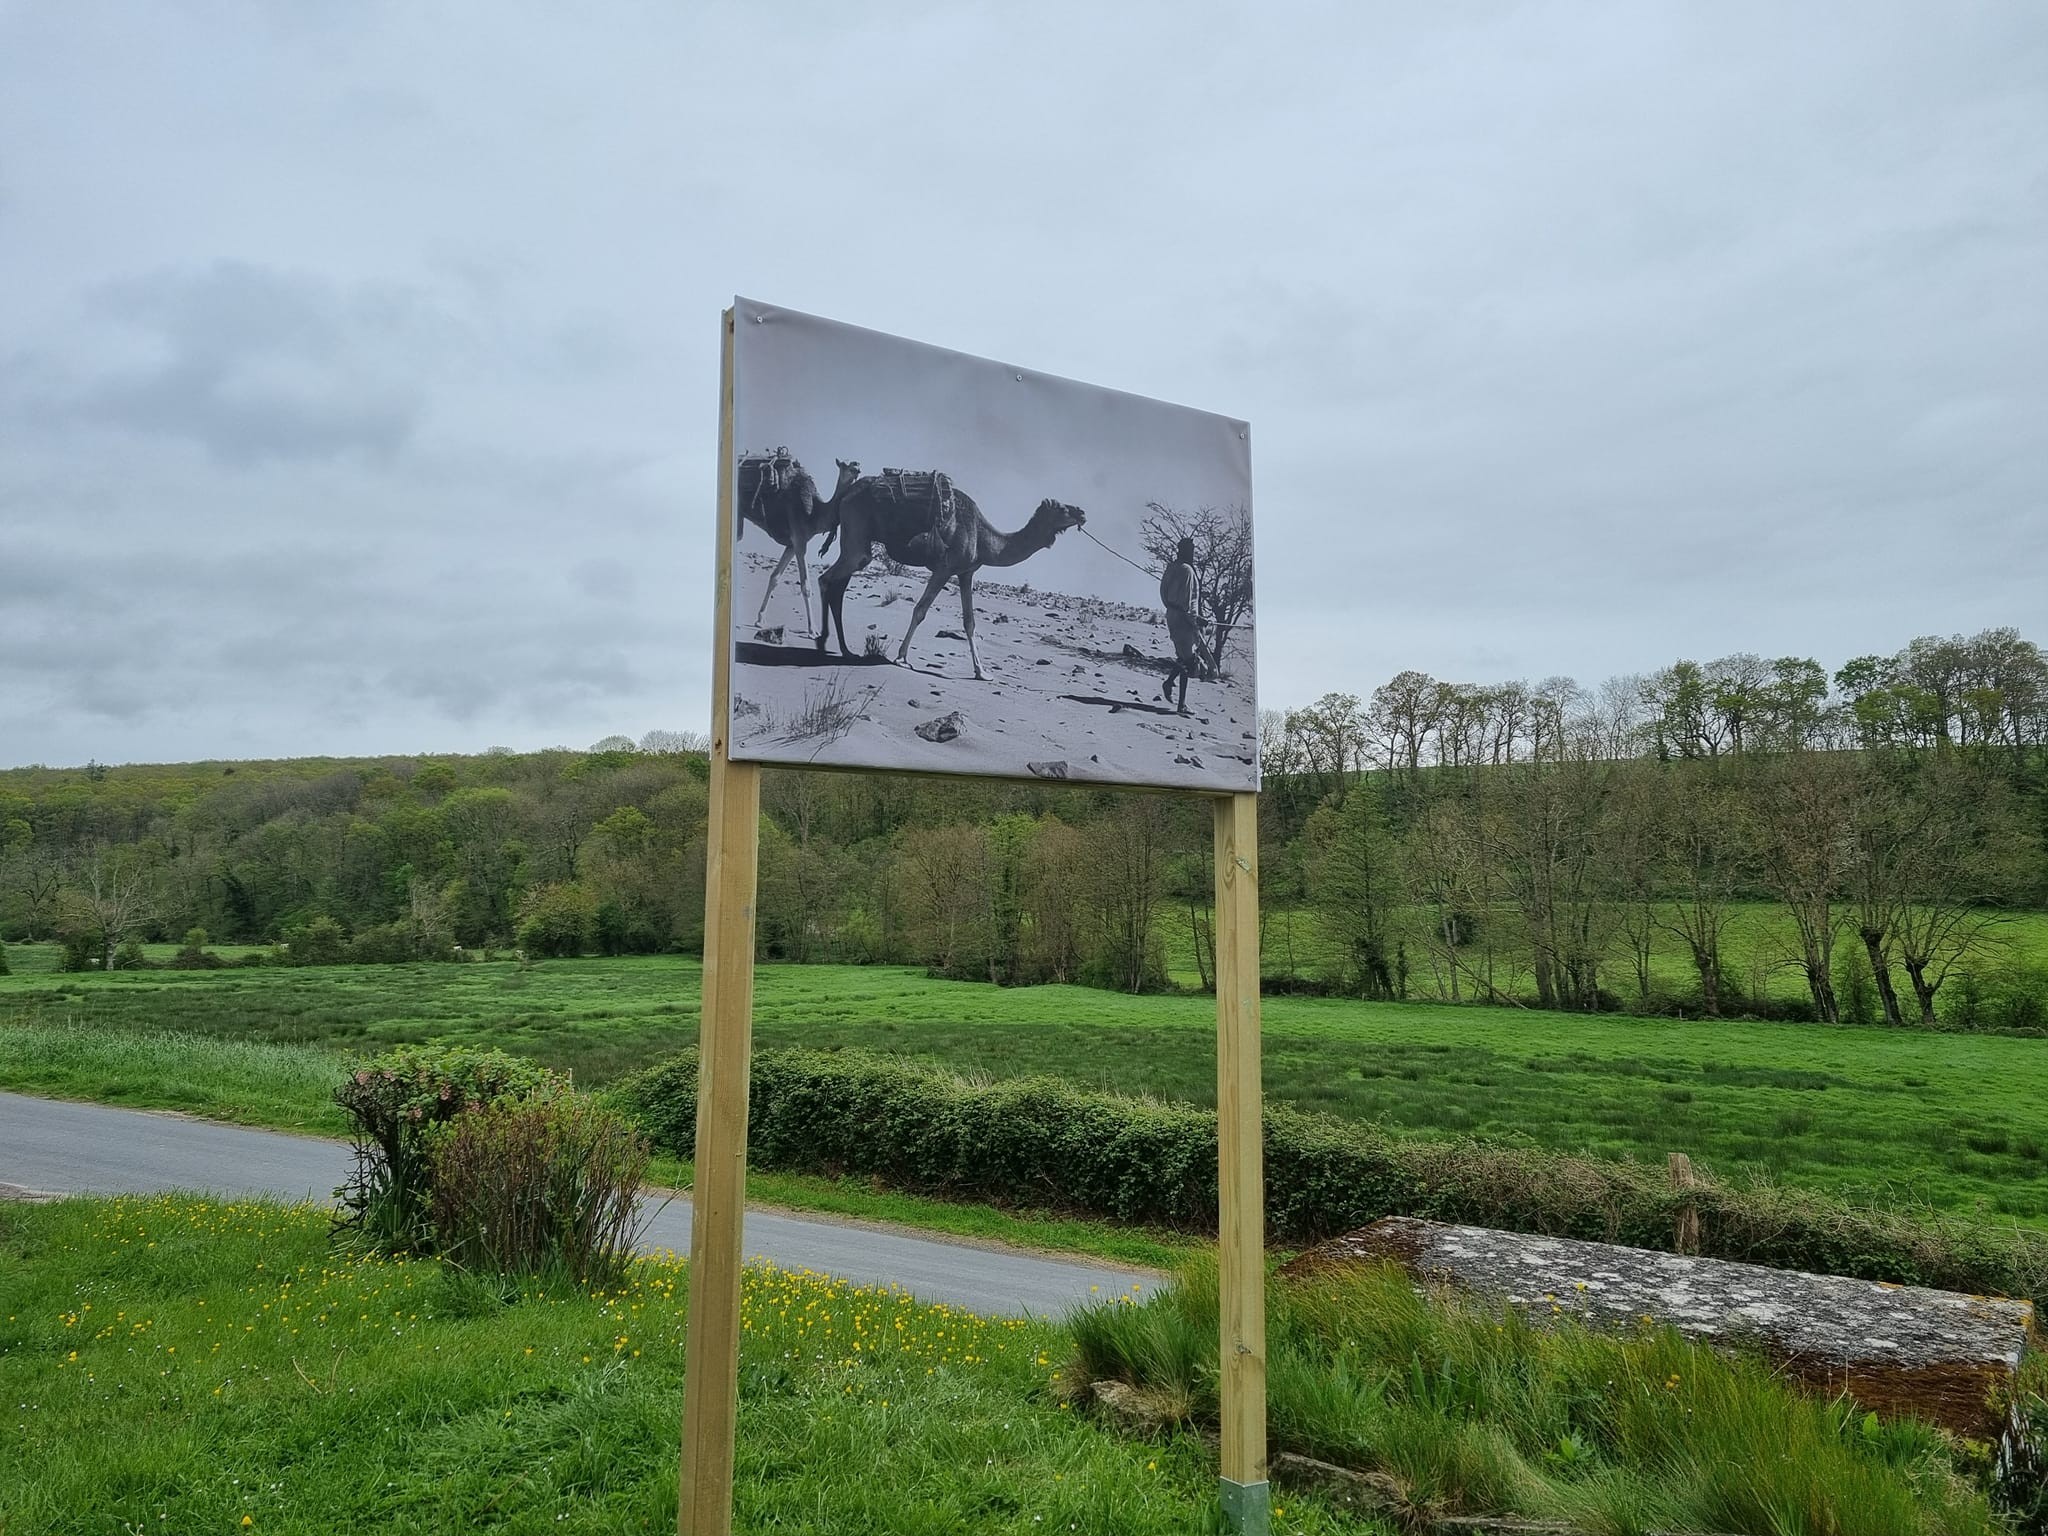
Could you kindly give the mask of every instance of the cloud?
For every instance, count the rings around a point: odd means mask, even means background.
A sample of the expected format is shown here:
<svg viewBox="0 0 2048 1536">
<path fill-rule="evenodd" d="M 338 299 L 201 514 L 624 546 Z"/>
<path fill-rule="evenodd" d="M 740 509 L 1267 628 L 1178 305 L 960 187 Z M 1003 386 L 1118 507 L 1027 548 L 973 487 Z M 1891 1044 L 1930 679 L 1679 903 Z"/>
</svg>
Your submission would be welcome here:
<svg viewBox="0 0 2048 1536">
<path fill-rule="evenodd" d="M 229 4 L 142 8 L 113 26 L 86 7 L 0 7 L 0 762 L 529 744 L 706 724 L 718 306 L 735 293 L 1251 420 L 1262 589 L 1260 667 L 1269 704 L 1370 687 L 1405 666 L 1466 679 L 1621 672 L 1740 649 L 1840 657 L 1999 622 L 2048 632 L 2048 434 L 2048 17 L 2031 8 L 1801 7 L 1217 10 L 1158 4 L 1010 12 L 916 4 L 810 9 L 763 51 L 753 6 L 706 4 L 570 17 L 536 7 L 487 29 L 432 4 L 286 17 Z"/>
<path fill-rule="evenodd" d="M 388 463 L 412 442 L 424 407 L 419 389 L 409 381 L 405 363 L 444 341 L 448 326 L 433 322 L 431 307 L 419 292 L 368 284 L 351 287 L 238 262 L 219 262 L 199 272 L 162 271 L 105 284 L 89 297 L 92 315 L 132 331 L 151 356 L 147 363 L 102 374 L 47 405 L 49 417 L 150 435 L 189 439 L 226 465 L 353 456 Z"/>
</svg>

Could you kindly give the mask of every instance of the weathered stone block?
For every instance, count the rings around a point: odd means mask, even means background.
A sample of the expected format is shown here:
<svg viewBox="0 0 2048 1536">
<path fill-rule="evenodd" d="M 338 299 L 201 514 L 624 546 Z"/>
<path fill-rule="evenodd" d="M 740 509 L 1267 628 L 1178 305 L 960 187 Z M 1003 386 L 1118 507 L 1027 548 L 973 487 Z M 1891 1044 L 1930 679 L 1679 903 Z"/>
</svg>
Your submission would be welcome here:
<svg viewBox="0 0 2048 1536">
<path fill-rule="evenodd" d="M 1557 1314 L 1614 1330 L 1652 1321 L 1704 1341 L 1757 1348 L 1796 1380 L 1822 1393 L 1841 1392 L 1881 1415 L 1909 1413 L 1979 1439 L 2003 1438 L 2011 1386 L 2031 1337 L 2035 1312 L 2028 1301 L 1988 1298 L 1575 1240 L 1532 1236 L 1392 1216 L 1309 1250 L 1279 1271 L 1286 1278 L 1383 1261 L 1397 1263 L 1417 1280 L 1509 1303 L 1538 1321 Z"/>
</svg>

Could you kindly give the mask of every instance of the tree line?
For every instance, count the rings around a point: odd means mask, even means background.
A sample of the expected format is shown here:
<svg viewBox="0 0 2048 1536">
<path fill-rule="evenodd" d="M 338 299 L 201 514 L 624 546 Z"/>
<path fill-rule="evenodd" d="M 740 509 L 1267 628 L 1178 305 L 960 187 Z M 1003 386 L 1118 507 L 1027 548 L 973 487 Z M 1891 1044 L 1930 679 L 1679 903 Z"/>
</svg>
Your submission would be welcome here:
<svg viewBox="0 0 2048 1536">
<path fill-rule="evenodd" d="M 1801 1017 L 2027 1024 L 2047 989 L 2003 943 L 2002 911 L 2047 903 L 2048 659 L 2013 630 L 1992 630 L 1847 661 L 1831 675 L 1812 659 L 1738 655 L 1580 687 L 1568 679 L 1470 686 L 1405 671 L 1365 697 L 1339 693 L 1262 719 L 1266 971 L 1274 984 L 1378 997 L 1725 1014 L 1783 1010 L 1730 955 L 1744 905 L 1765 901 L 1784 917 L 1784 964 L 1805 981 Z M 187 938 L 266 945 L 299 962 L 436 958 L 516 946 L 531 956 L 691 950 L 701 943 L 706 763 L 701 738 L 660 731 L 573 751 L 0 773 L 0 937 L 67 940 L 76 965 L 119 965 L 123 942 Z M 1209 818 L 1200 800 L 1075 787 L 773 771 L 765 774 L 758 936 L 766 958 L 922 964 L 938 974 L 1016 984 L 1061 980 L 1138 991 L 1167 985 L 1167 948 L 1205 984 L 1211 972 Z M 1652 962 L 1674 950 L 1687 958 L 1681 987 Z"/>
</svg>

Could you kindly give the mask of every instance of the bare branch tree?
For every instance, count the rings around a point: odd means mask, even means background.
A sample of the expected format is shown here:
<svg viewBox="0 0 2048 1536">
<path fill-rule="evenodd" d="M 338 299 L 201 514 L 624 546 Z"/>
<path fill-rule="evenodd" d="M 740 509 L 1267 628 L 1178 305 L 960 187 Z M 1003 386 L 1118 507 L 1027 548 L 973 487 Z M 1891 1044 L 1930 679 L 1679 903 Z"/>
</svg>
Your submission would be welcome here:
<svg viewBox="0 0 2048 1536">
<path fill-rule="evenodd" d="M 1140 532 L 1145 550 L 1161 566 L 1171 563 L 1182 538 L 1194 541 L 1194 565 L 1201 587 L 1201 603 L 1213 627 L 1211 652 L 1219 671 L 1222 667 L 1229 635 L 1253 612 L 1253 572 L 1251 527 L 1248 510 L 1242 506 L 1220 508 L 1204 507 L 1186 514 L 1154 501 Z"/>
<path fill-rule="evenodd" d="M 119 846 L 96 840 L 78 862 L 73 872 L 74 884 L 65 897 L 66 916 L 75 925 L 91 933 L 102 949 L 102 969 L 112 970 L 118 945 L 155 916 L 158 894 L 156 872 L 136 845 Z"/>
</svg>

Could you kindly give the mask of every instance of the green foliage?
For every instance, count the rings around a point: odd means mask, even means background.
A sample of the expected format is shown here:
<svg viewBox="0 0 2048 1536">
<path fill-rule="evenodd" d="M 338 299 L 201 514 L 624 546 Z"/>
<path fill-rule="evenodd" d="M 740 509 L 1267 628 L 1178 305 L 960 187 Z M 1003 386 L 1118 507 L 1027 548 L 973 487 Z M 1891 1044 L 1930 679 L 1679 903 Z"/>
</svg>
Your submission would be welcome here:
<svg viewBox="0 0 2048 1536">
<path fill-rule="evenodd" d="M 901 1188 L 955 1198 L 1046 1207 L 1180 1230 L 1213 1230 L 1217 1211 L 1217 1123 L 1211 1111 L 1083 1090 L 1049 1077 L 988 1083 L 868 1053 L 766 1050 L 754 1056 L 749 1109 L 750 1157 L 763 1167 L 867 1175 Z M 1454 1139 L 1410 1140 L 1323 1116 L 1270 1108 L 1265 1119 L 1266 1229 L 1275 1245 L 1310 1244 L 1391 1214 L 1667 1249 L 1680 1202 L 1661 1170 Z M 1701 1251 L 1713 1256 L 1875 1280 L 2048 1299 L 2048 1237 L 1853 1205 L 1749 1182 L 1707 1185 L 1690 1196 L 1699 1211 Z M 662 1149 L 687 1158 L 694 1147 L 696 1054 L 688 1052 L 617 1085 L 614 1092 Z"/>
<path fill-rule="evenodd" d="M 61 970 L 71 973 L 81 973 L 96 967 L 103 956 L 103 947 L 98 934 L 86 928 L 72 928 L 63 935 Z"/>
<path fill-rule="evenodd" d="M 1534 1326 L 1513 1310 L 1422 1294 L 1391 1266 L 1268 1287 L 1268 1422 L 1275 1447 L 1376 1475 L 1380 1493 L 1400 1507 L 1450 1515 L 1521 1515 L 1597 1530 L 1775 1531 L 1790 1536 L 1989 1536 L 2001 1529 L 1976 1481 L 1982 1469 L 1949 1437 L 1913 1421 L 1879 1425 L 1844 1403 L 1801 1396 L 1760 1360 L 1725 1356 L 1665 1329 L 1614 1337 L 1565 1321 Z M 1119 1302 L 1088 1309 L 1072 1321 L 1076 1353 L 1061 1376 L 1074 1384 L 1109 1378 L 1139 1388 L 1138 1401 L 1163 1423 L 1217 1422 L 1218 1299 L 1214 1265 L 1203 1265 L 1141 1303 Z"/>
<path fill-rule="evenodd" d="M 0 1480 L 9 1533 L 158 1530 L 252 1536 L 493 1531 L 591 1536 L 674 1530 L 687 1267 L 646 1260 L 604 1296 L 552 1279 L 465 1283 L 438 1261 L 336 1260 L 318 1209 L 173 1196 L 0 1206 L 0 1388 L 8 1407 Z M 1067 1334 L 1045 1321 L 980 1318 L 826 1280 L 750 1268 L 743 1280 L 736 1529 L 899 1536 L 1002 1530 L 1172 1536 L 1204 1531 L 1215 1502 L 1214 1456 L 1192 1440 L 1165 1442 L 1113 1435 L 1047 1397 L 1048 1361 L 1065 1353 Z M 1285 1498 L 1289 1536 L 1335 1536 L 1360 1529 L 1314 1498 Z"/>
<path fill-rule="evenodd" d="M 552 1099 L 567 1091 L 567 1079 L 531 1061 L 499 1050 L 404 1047 L 354 1066 L 332 1098 L 349 1118 L 356 1157 L 355 1171 L 335 1193 L 345 1212 L 336 1225 L 374 1251 L 404 1251 L 430 1243 L 434 1189 L 434 1143 L 437 1130 L 463 1114 L 506 1103 Z"/>
<path fill-rule="evenodd" d="M 183 1111 L 222 1120 L 332 1135 L 345 1133 L 344 1119 L 330 1098 L 339 1060 L 329 1053 L 308 1048 L 174 1033 L 137 1033 L 71 1021 L 31 1023 L 0 1014 L 0 1086 L 14 1092 Z"/>
<path fill-rule="evenodd" d="M 2033 1035 L 2048 1034 L 2048 963 L 2017 959 L 1984 970 L 1963 972 L 1951 984 L 1945 1023 L 1954 1029 Z"/>
<path fill-rule="evenodd" d="M 207 949 L 208 935 L 204 928 L 194 927 L 186 932 L 183 942 L 169 963 L 172 968 L 184 970 L 218 969 L 224 963 L 220 956 Z"/>
<path fill-rule="evenodd" d="M 348 958 L 348 937 L 341 924 L 330 916 L 320 915 L 312 918 L 302 926 L 290 931 L 286 953 L 291 964 L 300 966 L 331 965 L 342 963 Z"/>
<path fill-rule="evenodd" d="M 575 957 L 589 951 L 597 932 L 598 905 L 591 893 L 576 881 L 542 886 L 528 893 L 521 905 L 517 930 L 517 943 L 531 955 L 542 957 Z"/>
<path fill-rule="evenodd" d="M 1361 783 L 1339 803 L 1324 805 L 1310 817 L 1303 835 L 1308 851 L 1307 877 L 1310 900 L 1341 961 L 1340 981 L 1345 989 L 1365 997 L 1386 1000 L 1405 994 L 1405 976 L 1398 975 L 1394 916 L 1403 896 L 1394 843 L 1370 787 Z"/>
<path fill-rule="evenodd" d="M 458 784 L 457 776 L 452 766 L 444 761 L 430 761 L 420 766 L 412 776 L 411 787 L 416 794 L 430 798 L 438 798 L 449 793 Z"/>
<path fill-rule="evenodd" d="M 357 932 L 347 946 L 347 961 L 352 964 L 401 964 L 415 959 L 415 938 L 408 924 L 402 921 L 367 927 Z"/>
<path fill-rule="evenodd" d="M 116 949 L 112 962 L 115 969 L 131 971 L 149 969 L 150 963 L 140 942 L 132 938 L 123 941 Z"/>
<path fill-rule="evenodd" d="M 10 968 L 8 964 L 6 948 L 4 942 L 0 942 L 0 976 L 10 975 Z"/>
<path fill-rule="evenodd" d="M 1837 950 L 1835 988 L 1841 1011 L 1841 1023 L 1854 1027 L 1869 1028 L 1881 1023 L 1877 992 L 1868 960 L 1860 945 L 1845 945 Z"/>
<path fill-rule="evenodd" d="M 2048 1354 L 2036 1348 L 2022 1363 L 2011 1413 L 2014 1429 L 1997 1452 L 1998 1496 L 2017 1530 L 2027 1536 L 2048 1536 Z"/>
<path fill-rule="evenodd" d="M 621 1116 L 581 1095 L 492 1103 L 458 1114 L 430 1144 L 433 1245 L 439 1256 L 467 1270 L 517 1276 L 563 1270 L 579 1284 L 609 1287 L 619 1280 L 631 1255 L 639 1224 L 638 1197 L 649 1159 L 648 1145 Z"/>
</svg>

